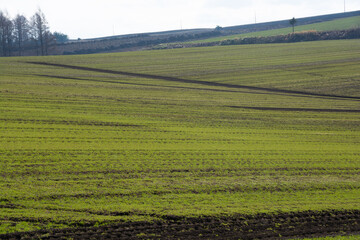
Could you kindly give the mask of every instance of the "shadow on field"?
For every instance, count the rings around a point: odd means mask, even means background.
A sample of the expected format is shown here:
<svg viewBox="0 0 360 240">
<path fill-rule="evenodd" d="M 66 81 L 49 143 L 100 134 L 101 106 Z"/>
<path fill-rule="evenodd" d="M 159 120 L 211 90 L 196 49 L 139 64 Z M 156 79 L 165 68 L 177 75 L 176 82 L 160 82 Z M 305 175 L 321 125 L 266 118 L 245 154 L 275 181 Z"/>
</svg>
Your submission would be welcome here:
<svg viewBox="0 0 360 240">
<path fill-rule="evenodd" d="M 269 88 L 258 87 L 252 86 L 238 85 L 214 82 L 193 80 L 185 79 L 174 77 L 163 76 L 150 74 L 144 74 L 127 72 L 102 69 L 86 67 L 77 66 L 61 64 L 50 63 L 44 62 L 27 62 L 25 63 L 33 64 L 59 67 L 79 70 L 95 72 L 111 74 L 121 75 L 144 78 L 160 80 L 185 83 L 205 85 L 209 86 L 233 88 L 236 89 L 244 89 L 258 91 L 263 91 L 277 93 L 293 94 L 298 95 L 310 96 L 323 97 L 327 97 L 339 99 L 345 99 L 360 100 L 360 97 L 346 96 L 342 95 L 322 94 L 300 91 Z"/>
<path fill-rule="evenodd" d="M 156 220 L 152 222 L 132 222 L 114 223 L 100 227 L 90 226 L 86 227 L 82 226 L 64 229 L 47 229 L 31 232 L 13 233 L 0 235 L 0 239 L 107 239 L 220 239 L 282 239 L 312 237 L 357 233 L 360 231 L 360 211 L 356 210 L 345 210 L 341 211 L 329 210 L 327 211 L 312 211 L 269 214 L 245 215 L 218 216 L 184 217 L 168 215 L 161 216 L 161 220 Z"/>
</svg>

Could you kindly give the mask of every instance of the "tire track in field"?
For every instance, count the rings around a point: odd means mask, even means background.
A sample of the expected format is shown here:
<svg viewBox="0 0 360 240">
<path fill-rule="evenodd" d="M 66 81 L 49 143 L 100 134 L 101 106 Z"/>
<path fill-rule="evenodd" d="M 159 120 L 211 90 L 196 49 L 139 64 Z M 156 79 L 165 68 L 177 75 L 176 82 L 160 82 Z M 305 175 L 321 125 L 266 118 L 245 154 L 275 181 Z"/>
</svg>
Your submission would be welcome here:
<svg viewBox="0 0 360 240">
<path fill-rule="evenodd" d="M 167 88 L 182 89 L 195 90 L 208 91 L 221 92 L 242 93 L 250 94 L 254 94 L 254 93 L 254 92 L 241 91 L 231 90 L 220 89 L 202 88 L 183 87 L 175 86 L 159 85 L 153 84 L 149 84 L 133 83 L 117 81 L 107 80 L 86 79 L 84 78 L 67 77 L 63 76 L 47 75 L 32 75 L 34 76 L 45 77 L 61 79 L 74 80 L 81 81 L 85 81 L 103 83 L 109 83 L 120 84 L 136 86 L 144 86 L 148 87 Z M 268 93 L 262 93 L 258 92 L 260 93 L 255 93 L 255 94 L 263 95 Z M 281 95 L 283 94 L 279 94 L 277 95 Z"/>
<path fill-rule="evenodd" d="M 50 63 L 46 62 L 37 62 L 31 61 L 25 63 L 39 65 L 50 66 L 80 70 L 86 71 L 103 73 L 119 75 L 123 75 L 127 76 L 144 78 L 160 80 L 175 82 L 187 83 L 192 84 L 197 84 L 216 87 L 223 87 L 239 89 L 244 89 L 256 91 L 263 91 L 276 93 L 280 93 L 300 95 L 322 97 L 328 97 L 338 99 L 343 99 L 360 100 L 360 97 L 326 94 L 321 94 L 302 91 L 290 90 L 272 88 L 256 87 L 254 86 L 238 85 L 222 83 L 206 81 L 202 81 L 186 79 L 174 77 L 165 76 L 150 74 L 135 73 L 129 72 L 110 70 L 95 68 L 77 66 L 71 65 Z"/>
<path fill-rule="evenodd" d="M 90 79 L 84 78 L 68 77 L 64 76 L 46 75 L 31 75 L 33 76 L 63 79 L 81 81 L 95 82 L 100 83 L 106 83 L 119 84 L 137 86 L 141 86 L 159 88 L 185 89 L 187 90 L 206 91 L 218 92 L 237 93 L 251 94 L 262 95 L 269 95 L 270 93 L 262 92 L 247 91 L 233 90 L 218 89 L 210 88 L 205 88 L 185 87 L 173 86 L 163 85 L 149 84 L 133 83 L 117 81 L 108 80 L 104 80 Z M 308 97 L 317 98 L 330 99 L 334 100 L 335 99 L 329 97 L 311 96 L 306 96 L 289 94 L 281 93 L 271 93 L 272 95 L 284 96 L 299 97 Z M 348 99 L 343 99 L 339 98 L 335 100 L 346 100 Z"/>
<path fill-rule="evenodd" d="M 109 127 L 107 126 L 114 127 L 143 127 L 143 125 L 130 124 L 126 123 L 112 122 L 99 121 L 87 120 L 80 120 L 76 121 L 70 120 L 65 120 L 45 119 L 35 119 L 15 118 L 0 118 L 0 121 L 8 122 L 9 121 L 13 122 L 28 123 L 43 124 L 41 123 L 50 124 L 58 124 L 69 125 L 90 126 L 100 126 Z"/>
<path fill-rule="evenodd" d="M 344 109 L 325 109 L 305 108 L 287 108 L 267 107 L 256 107 L 238 106 L 226 106 L 231 108 L 248 109 L 254 110 L 273 111 L 280 111 L 299 112 L 323 112 L 332 113 L 330 112 L 337 113 L 360 113 L 360 110 Z"/>
</svg>

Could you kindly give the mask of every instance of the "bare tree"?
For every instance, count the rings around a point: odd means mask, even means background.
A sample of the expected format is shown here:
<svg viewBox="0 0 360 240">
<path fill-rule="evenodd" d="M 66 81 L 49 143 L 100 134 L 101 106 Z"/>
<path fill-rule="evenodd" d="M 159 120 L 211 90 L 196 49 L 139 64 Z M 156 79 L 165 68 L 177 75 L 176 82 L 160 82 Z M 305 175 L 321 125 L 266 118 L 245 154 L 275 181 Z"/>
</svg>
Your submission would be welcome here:
<svg viewBox="0 0 360 240">
<path fill-rule="evenodd" d="M 6 11 L 0 10 L 0 56 L 25 55 L 30 55 L 35 53 L 37 55 L 47 55 L 56 51 L 56 37 L 66 37 L 64 41 L 68 40 L 67 35 L 58 33 L 54 34 L 50 32 L 48 24 L 44 14 L 39 8 L 38 11 L 31 17 L 30 22 L 24 15 L 18 14 L 14 19 L 10 19 Z"/>
<path fill-rule="evenodd" d="M 4 27 L 6 19 L 6 18 L 3 12 L 1 10 L 0 13 L 0 37 L 1 55 L 4 56 L 5 56 L 4 51 L 5 53 L 5 44 L 6 38 L 4 36 Z"/>
<path fill-rule="evenodd" d="M 31 25 L 33 29 L 34 33 L 33 34 L 37 39 L 40 44 L 40 49 L 41 55 L 45 55 L 47 52 L 47 42 L 46 44 L 47 38 L 48 28 L 48 24 L 46 20 L 45 16 L 41 10 L 39 8 L 38 10 L 34 15 L 31 20 Z"/>
<path fill-rule="evenodd" d="M 6 16 L 6 14 L 1 11 L 0 12 L 0 35 L 1 45 L 2 55 L 5 56 L 10 56 L 11 54 L 13 38 L 13 24 L 11 20 Z"/>
<path fill-rule="evenodd" d="M 45 35 L 43 36 L 45 36 L 44 40 L 45 46 L 45 55 L 48 55 L 50 50 L 51 51 L 54 50 L 56 47 L 56 39 L 54 35 L 49 31 L 45 31 Z"/>
<path fill-rule="evenodd" d="M 295 23 L 296 25 L 297 21 L 295 18 L 292 18 L 289 22 L 292 26 L 293 33 L 294 33 Z"/>
<path fill-rule="evenodd" d="M 15 18 L 13 22 L 14 22 L 14 33 L 16 40 L 18 48 L 19 55 L 21 56 L 23 53 L 23 44 L 28 40 L 29 26 L 28 20 L 27 20 L 25 16 L 21 15 L 18 14 Z"/>
<path fill-rule="evenodd" d="M 5 23 L 7 18 L 6 18 L 5 14 L 1 11 L 0 12 L 0 45 L 1 55 L 3 56 L 7 55 L 5 54 L 6 50 L 5 52 L 6 46 L 6 38 L 4 33 L 5 27 Z"/>
<path fill-rule="evenodd" d="M 8 56 L 11 56 L 12 47 L 13 39 L 13 29 L 14 29 L 12 21 L 9 18 L 8 21 L 6 23 L 6 32 L 5 30 L 7 40 L 7 44 Z"/>
</svg>

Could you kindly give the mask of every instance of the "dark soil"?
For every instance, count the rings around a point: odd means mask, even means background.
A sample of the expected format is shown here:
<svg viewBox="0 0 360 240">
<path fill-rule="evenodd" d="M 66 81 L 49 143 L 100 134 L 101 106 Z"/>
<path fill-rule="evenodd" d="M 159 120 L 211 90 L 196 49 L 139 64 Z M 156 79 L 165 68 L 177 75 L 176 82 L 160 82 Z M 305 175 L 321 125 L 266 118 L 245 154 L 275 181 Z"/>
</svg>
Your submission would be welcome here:
<svg viewBox="0 0 360 240">
<path fill-rule="evenodd" d="M 241 215 L 217 217 L 211 217 L 207 216 L 196 218 L 187 218 L 172 216 L 161 216 L 165 221 L 122 223 L 98 227 L 86 227 L 63 229 L 58 229 L 0 235 L 0 239 L 110 239 L 282 239 L 325 236 L 360 233 L 360 210 L 353 211 L 323 211 L 321 212 L 311 211 L 292 213 L 281 213 L 274 215 L 264 214 L 252 215 Z"/>
</svg>

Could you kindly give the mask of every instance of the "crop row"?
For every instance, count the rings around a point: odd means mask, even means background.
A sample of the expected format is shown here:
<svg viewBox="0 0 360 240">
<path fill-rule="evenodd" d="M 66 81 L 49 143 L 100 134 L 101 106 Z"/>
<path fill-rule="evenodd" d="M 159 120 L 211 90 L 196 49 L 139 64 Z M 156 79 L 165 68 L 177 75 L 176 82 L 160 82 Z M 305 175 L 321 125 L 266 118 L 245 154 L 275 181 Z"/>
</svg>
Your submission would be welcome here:
<svg viewBox="0 0 360 240">
<path fill-rule="evenodd" d="M 360 139 L 359 96 L 356 90 L 358 75 L 357 67 L 360 44 L 356 41 L 331 41 L 322 43 L 191 49 L 102 55 L 12 59 L 0 60 L 2 74 L 0 78 L 0 222 L 0 232 L 13 232 L 39 229 L 88 226 L 125 221 L 167 221 L 166 216 L 174 215 L 180 217 L 220 216 L 298 211 L 340 209 L 357 210 L 359 205 L 360 177 Z M 333 92 L 333 87 L 344 83 L 346 87 Z"/>
</svg>

